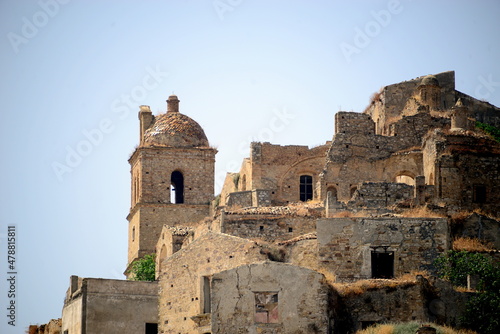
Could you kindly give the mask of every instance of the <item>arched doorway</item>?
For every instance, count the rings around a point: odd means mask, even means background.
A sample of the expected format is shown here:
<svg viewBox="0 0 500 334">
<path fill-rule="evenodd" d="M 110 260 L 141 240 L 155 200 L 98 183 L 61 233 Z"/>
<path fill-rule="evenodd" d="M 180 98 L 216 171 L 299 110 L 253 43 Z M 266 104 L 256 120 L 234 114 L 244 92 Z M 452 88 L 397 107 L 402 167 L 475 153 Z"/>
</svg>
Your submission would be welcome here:
<svg viewBox="0 0 500 334">
<path fill-rule="evenodd" d="M 409 172 L 399 172 L 395 178 L 395 182 L 400 183 L 404 183 L 413 186 L 415 186 L 415 178 L 413 174 Z"/>
<path fill-rule="evenodd" d="M 337 190 L 335 186 L 328 186 L 327 191 L 327 196 L 329 192 L 330 193 L 331 193 L 332 198 L 337 198 Z"/>
</svg>

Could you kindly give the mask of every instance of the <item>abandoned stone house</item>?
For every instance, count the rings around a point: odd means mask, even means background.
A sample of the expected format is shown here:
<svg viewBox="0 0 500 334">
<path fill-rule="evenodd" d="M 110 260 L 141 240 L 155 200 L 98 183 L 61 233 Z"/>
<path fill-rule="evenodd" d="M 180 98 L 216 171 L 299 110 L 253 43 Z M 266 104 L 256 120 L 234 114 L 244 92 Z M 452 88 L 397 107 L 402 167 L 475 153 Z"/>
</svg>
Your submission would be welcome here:
<svg viewBox="0 0 500 334">
<path fill-rule="evenodd" d="M 475 127 L 475 120 L 500 127 L 500 109 L 456 90 L 454 72 L 443 72 L 387 86 L 375 94 L 365 112 L 337 112 L 333 139 L 318 147 L 276 145 L 269 143 L 251 143 L 249 158 L 245 158 L 238 173 L 228 173 L 220 195 L 214 199 L 214 172 L 216 149 L 210 146 L 202 127 L 192 119 L 179 111 L 179 99 L 174 94 L 167 99 L 167 113 L 154 116 L 147 105 L 139 107 L 140 143 L 131 156 L 131 208 L 128 217 L 128 267 L 124 273 L 130 278 L 130 265 L 146 254 L 156 253 L 156 282 L 147 282 L 94 279 L 72 276 L 63 310 L 61 333 L 349 333 L 372 323 L 387 321 L 434 321 L 456 326 L 467 295 L 454 290 L 446 281 L 415 274 L 412 280 L 399 284 L 394 278 L 418 271 L 434 272 L 433 261 L 450 247 L 455 236 L 478 237 L 500 247 L 498 212 L 500 200 L 500 144 Z M 373 280 L 373 288 L 355 293 L 348 287 L 359 280 Z M 472 212 L 460 225 L 451 226 L 449 217 L 458 212 Z M 403 213 L 423 205 L 433 214 L 411 217 Z"/>
</svg>

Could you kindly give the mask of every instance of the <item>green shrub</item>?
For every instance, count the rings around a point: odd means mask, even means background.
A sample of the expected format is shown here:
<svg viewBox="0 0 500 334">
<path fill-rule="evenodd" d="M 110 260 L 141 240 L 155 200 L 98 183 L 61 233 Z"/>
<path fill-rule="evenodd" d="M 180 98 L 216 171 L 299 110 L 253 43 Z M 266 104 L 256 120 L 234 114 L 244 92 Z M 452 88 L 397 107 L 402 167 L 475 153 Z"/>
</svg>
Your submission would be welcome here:
<svg viewBox="0 0 500 334">
<path fill-rule="evenodd" d="M 449 251 L 437 259 L 436 264 L 439 276 L 448 280 L 454 285 L 463 287 L 467 285 L 467 275 L 478 275 L 480 279 L 478 286 L 478 292 L 467 301 L 465 314 L 461 319 L 463 325 L 480 333 L 489 334 L 500 333 L 500 320 L 498 315 L 500 314 L 500 265 L 484 254 L 465 251 Z"/>
<path fill-rule="evenodd" d="M 491 135 L 497 142 L 500 142 L 500 129 L 496 127 L 492 126 L 488 124 L 482 123 L 477 121 L 475 125 L 478 128 L 483 130 L 487 133 Z"/>
<path fill-rule="evenodd" d="M 143 257 L 143 258 L 139 259 L 134 262 L 130 271 L 131 276 L 131 280 L 140 281 L 155 281 L 155 254 L 150 254 Z"/>
</svg>

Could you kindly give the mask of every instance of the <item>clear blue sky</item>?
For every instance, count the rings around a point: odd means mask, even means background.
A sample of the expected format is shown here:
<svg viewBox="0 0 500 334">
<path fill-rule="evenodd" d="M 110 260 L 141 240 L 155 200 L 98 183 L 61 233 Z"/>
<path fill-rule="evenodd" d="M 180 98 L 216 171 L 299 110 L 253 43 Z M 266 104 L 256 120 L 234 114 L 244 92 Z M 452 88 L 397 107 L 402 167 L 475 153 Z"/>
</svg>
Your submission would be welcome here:
<svg viewBox="0 0 500 334">
<path fill-rule="evenodd" d="M 139 139 L 137 112 L 141 104 L 150 105 L 154 113 L 166 110 L 166 99 L 173 91 L 179 98 L 181 111 L 201 123 L 212 145 L 218 147 L 216 179 L 218 190 L 226 171 L 236 171 L 247 153 L 250 141 L 268 141 L 278 144 L 320 145 L 333 137 L 333 115 L 337 110 L 362 111 L 368 103 L 370 95 L 382 86 L 428 74 L 456 70 L 456 89 L 500 106 L 500 1 L 336 1 L 192 0 L 166 1 L 0 0 L 0 91 L 2 107 L 1 127 L 0 202 L 0 333 L 22 333 L 30 323 L 43 323 L 60 316 L 70 274 L 88 277 L 121 278 L 126 265 L 127 229 L 126 217 L 130 206 L 130 174 L 127 160 Z M 7 225 L 15 225 L 18 237 L 16 258 L 17 282 L 17 328 L 7 326 Z"/>
</svg>

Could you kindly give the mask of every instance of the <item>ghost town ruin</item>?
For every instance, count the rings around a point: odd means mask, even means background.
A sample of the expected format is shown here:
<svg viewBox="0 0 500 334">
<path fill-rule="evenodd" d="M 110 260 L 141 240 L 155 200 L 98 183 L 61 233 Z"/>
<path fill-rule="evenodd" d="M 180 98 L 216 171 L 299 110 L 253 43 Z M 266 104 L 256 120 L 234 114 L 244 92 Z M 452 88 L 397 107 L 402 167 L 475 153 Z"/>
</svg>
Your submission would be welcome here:
<svg viewBox="0 0 500 334">
<path fill-rule="evenodd" d="M 71 277 L 62 312 L 62 324 L 49 333 L 73 334 L 88 333 L 214 333 L 351 333 L 374 323 L 389 321 L 421 321 L 458 326 L 468 293 L 455 290 L 448 282 L 434 277 L 434 260 L 450 248 L 455 237 L 479 238 L 500 249 L 499 219 L 500 187 L 500 144 L 474 125 L 477 121 L 500 128 L 500 108 L 455 90 L 455 73 L 451 71 L 422 77 L 383 87 L 363 112 L 336 112 L 333 139 L 318 147 L 286 146 L 254 142 L 238 173 L 228 173 L 220 195 L 214 198 L 214 167 L 217 150 L 211 147 L 202 127 L 179 110 L 179 99 L 174 95 L 168 97 L 166 113 L 154 116 L 148 106 L 140 106 L 139 145 L 129 159 L 131 170 L 131 207 L 128 216 L 128 267 L 124 273 L 130 278 L 130 265 L 147 254 L 156 253 L 156 280 L 152 282 Z M 458 223 L 453 217 L 458 213 L 463 217 Z"/>
</svg>

